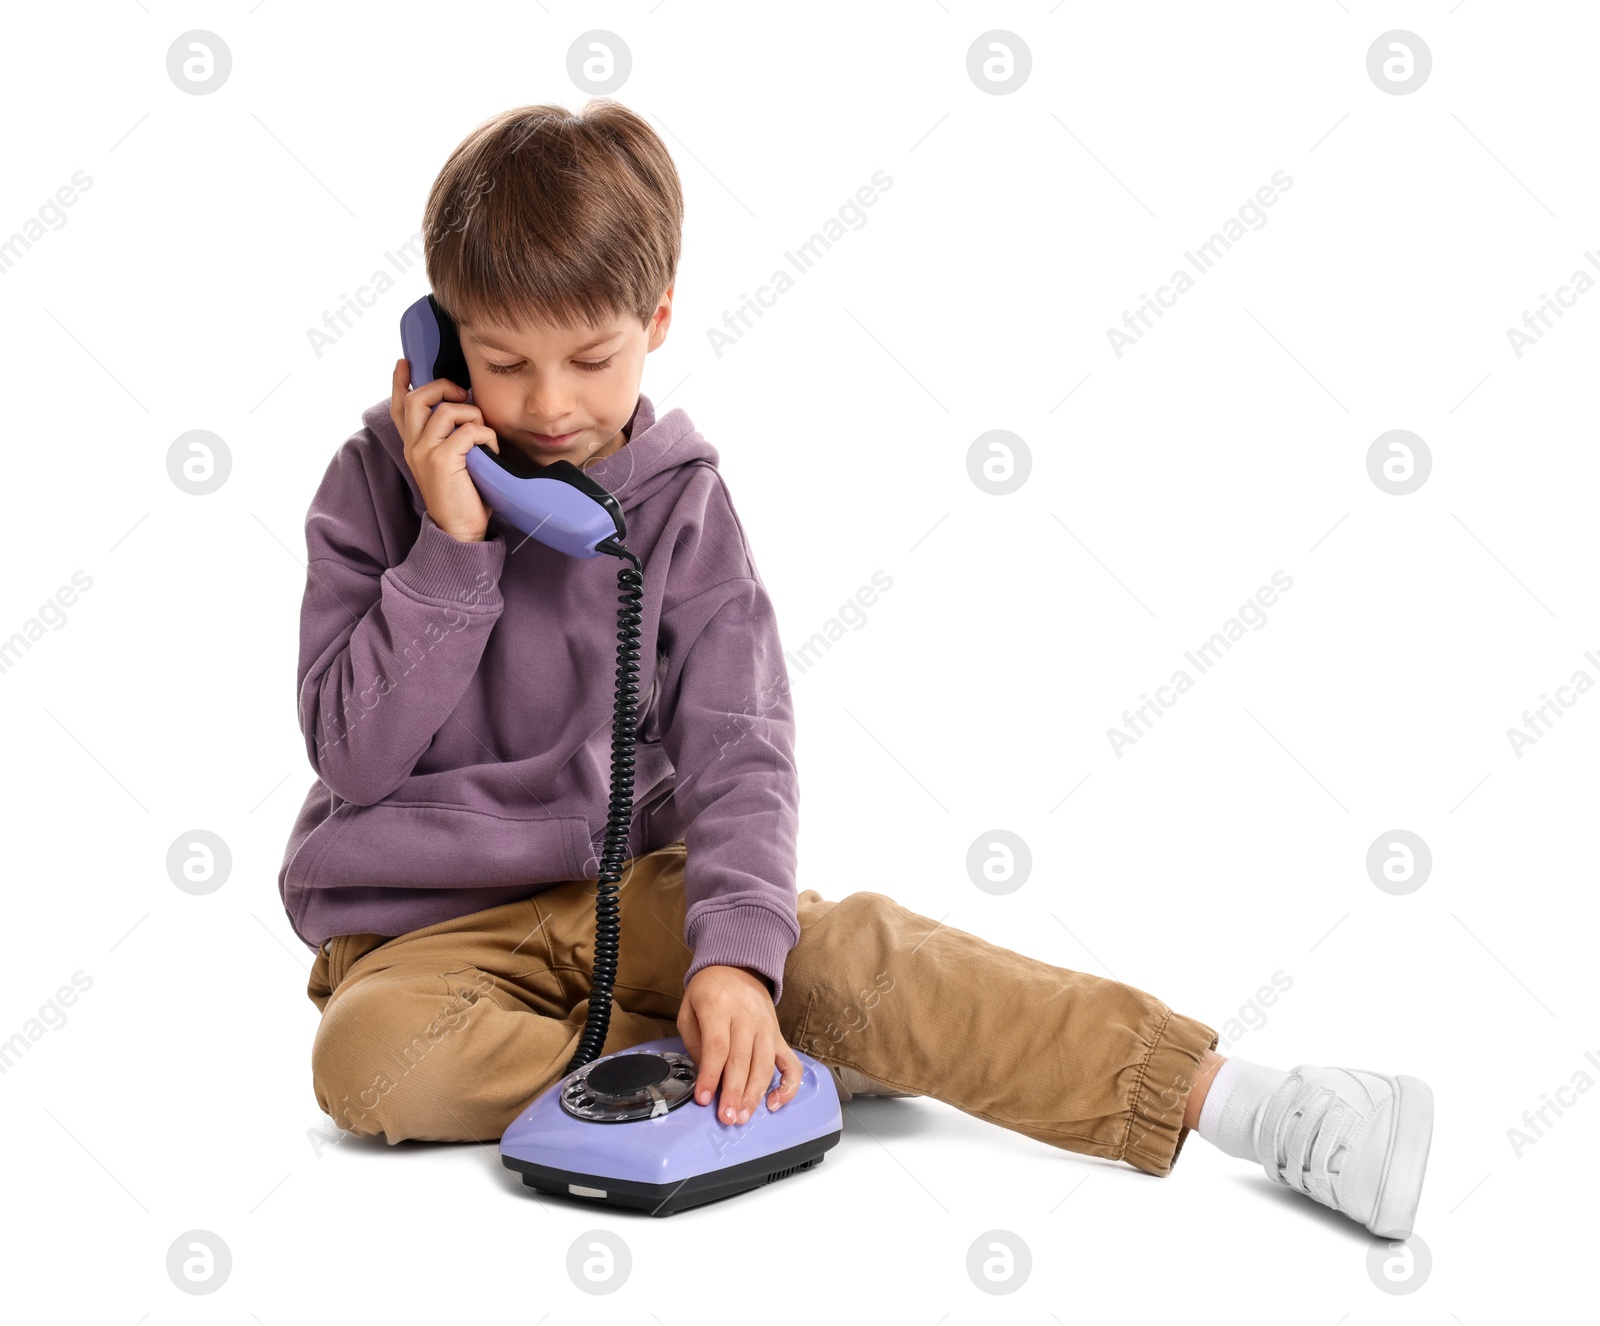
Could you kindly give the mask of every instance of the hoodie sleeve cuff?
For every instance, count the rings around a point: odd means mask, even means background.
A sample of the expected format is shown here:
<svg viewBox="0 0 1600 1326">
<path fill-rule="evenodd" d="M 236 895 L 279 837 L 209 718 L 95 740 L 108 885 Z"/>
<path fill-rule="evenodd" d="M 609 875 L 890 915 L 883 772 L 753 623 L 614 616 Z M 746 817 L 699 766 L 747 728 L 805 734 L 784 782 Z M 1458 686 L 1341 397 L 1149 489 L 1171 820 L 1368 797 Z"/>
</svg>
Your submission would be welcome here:
<svg viewBox="0 0 1600 1326">
<path fill-rule="evenodd" d="M 787 923 L 770 908 L 760 905 L 735 905 L 702 914 L 686 924 L 686 939 L 695 955 L 684 979 L 685 986 L 698 971 L 709 965 L 723 965 L 747 968 L 765 977 L 771 983 L 774 1005 L 782 999 L 784 967 L 787 955 L 798 938 L 798 922 Z"/>
<path fill-rule="evenodd" d="M 466 604 L 466 610 L 495 611 L 503 605 L 499 584 L 505 556 L 505 541 L 497 535 L 475 543 L 460 540 L 439 528 L 429 513 L 424 513 L 416 542 L 407 557 L 391 570 L 396 580 L 416 597 Z"/>
</svg>

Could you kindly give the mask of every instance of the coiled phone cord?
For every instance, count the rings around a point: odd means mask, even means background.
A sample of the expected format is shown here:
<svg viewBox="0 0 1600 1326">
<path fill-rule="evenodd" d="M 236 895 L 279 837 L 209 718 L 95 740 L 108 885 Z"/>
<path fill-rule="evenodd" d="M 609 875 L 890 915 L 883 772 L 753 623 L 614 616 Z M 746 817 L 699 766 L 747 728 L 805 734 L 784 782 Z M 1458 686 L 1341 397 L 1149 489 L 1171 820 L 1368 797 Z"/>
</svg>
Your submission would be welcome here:
<svg viewBox="0 0 1600 1326">
<path fill-rule="evenodd" d="M 636 732 L 642 587 L 642 566 L 637 556 L 615 537 L 598 542 L 596 549 L 632 562 L 619 568 L 617 677 L 612 738 L 611 791 L 606 834 L 597 884 L 593 976 L 586 1024 L 578 1045 L 563 1074 L 570 1073 L 596 1059 L 602 1051 L 607 1034 L 620 948 L 620 906 L 617 896 L 627 855 L 634 791 L 634 745 Z"/>
</svg>

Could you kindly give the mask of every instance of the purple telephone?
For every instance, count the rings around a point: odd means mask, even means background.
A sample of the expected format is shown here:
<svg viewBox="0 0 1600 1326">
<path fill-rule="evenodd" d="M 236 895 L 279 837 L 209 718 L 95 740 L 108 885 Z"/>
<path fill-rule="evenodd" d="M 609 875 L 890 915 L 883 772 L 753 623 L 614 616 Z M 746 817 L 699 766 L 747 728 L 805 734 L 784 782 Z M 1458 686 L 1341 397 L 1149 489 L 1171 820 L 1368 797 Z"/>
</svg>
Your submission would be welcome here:
<svg viewBox="0 0 1600 1326">
<path fill-rule="evenodd" d="M 491 510 L 536 539 L 574 557 L 618 556 L 633 564 L 619 567 L 618 655 L 608 822 L 597 887 L 594 968 L 587 1023 L 564 1075 L 521 1111 L 500 1140 L 501 1161 L 536 1191 L 599 1201 L 662 1216 L 759 1187 L 817 1165 L 843 1135 L 838 1091 L 826 1066 L 796 1049 L 804 1071 L 799 1091 L 775 1116 L 762 1103 L 744 1126 L 718 1122 L 716 1104 L 701 1107 L 692 1099 L 696 1068 L 681 1037 L 666 1038 L 603 1056 L 620 945 L 618 894 L 632 819 L 642 564 L 624 544 L 625 524 L 617 498 L 565 459 L 541 465 L 477 445 L 465 456 L 468 473 Z M 455 322 L 430 293 L 403 312 L 400 329 L 413 389 L 438 377 L 471 387 Z M 768 1091 L 781 1080 L 775 1070 Z"/>
</svg>

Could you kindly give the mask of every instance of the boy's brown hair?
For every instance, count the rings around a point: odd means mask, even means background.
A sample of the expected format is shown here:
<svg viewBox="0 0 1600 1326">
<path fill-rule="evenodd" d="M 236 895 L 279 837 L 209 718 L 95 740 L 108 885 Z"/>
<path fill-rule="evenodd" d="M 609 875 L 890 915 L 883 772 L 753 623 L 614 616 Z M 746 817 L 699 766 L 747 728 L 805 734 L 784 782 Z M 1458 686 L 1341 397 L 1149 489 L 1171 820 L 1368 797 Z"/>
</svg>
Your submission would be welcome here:
<svg viewBox="0 0 1600 1326">
<path fill-rule="evenodd" d="M 683 206 L 680 180 L 666 147 L 641 116 L 610 98 L 594 98 L 577 114 L 549 103 L 506 110 L 478 125 L 451 154 L 429 192 L 423 225 L 426 272 L 434 295 L 458 323 L 497 322 L 518 330 L 583 325 L 594 327 L 629 312 L 646 324 L 674 279 L 680 255 Z"/>
</svg>

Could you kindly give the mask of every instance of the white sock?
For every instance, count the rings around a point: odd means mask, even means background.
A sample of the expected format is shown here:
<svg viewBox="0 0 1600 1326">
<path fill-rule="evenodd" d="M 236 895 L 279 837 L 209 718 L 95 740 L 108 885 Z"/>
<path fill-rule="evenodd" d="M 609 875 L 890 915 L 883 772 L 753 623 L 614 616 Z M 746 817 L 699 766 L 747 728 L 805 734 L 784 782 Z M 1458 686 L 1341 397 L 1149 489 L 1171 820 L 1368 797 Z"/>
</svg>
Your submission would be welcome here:
<svg viewBox="0 0 1600 1326">
<path fill-rule="evenodd" d="M 1273 1092 L 1288 1076 L 1287 1071 L 1264 1066 L 1236 1057 L 1228 1057 L 1213 1079 L 1198 1121 L 1197 1130 L 1203 1138 L 1228 1154 L 1251 1161 L 1259 1161 L 1254 1144 L 1254 1127 L 1260 1111 Z"/>
</svg>

